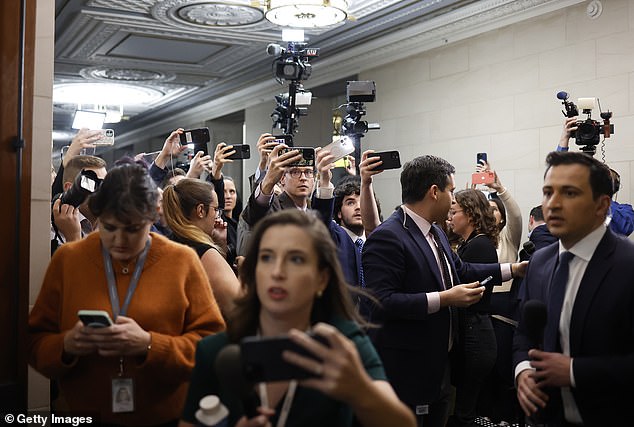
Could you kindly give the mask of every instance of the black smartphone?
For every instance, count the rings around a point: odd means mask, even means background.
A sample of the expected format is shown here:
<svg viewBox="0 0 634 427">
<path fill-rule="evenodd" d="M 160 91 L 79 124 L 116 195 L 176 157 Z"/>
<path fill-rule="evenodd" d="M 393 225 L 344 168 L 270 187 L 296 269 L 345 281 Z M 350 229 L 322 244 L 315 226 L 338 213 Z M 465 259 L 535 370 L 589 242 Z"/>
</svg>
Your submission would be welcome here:
<svg viewBox="0 0 634 427">
<path fill-rule="evenodd" d="M 488 162 L 487 157 L 487 153 L 481 152 L 482 153 L 477 153 L 476 157 L 477 161 L 477 164 L 483 164 Z"/>
<path fill-rule="evenodd" d="M 398 151 L 394 150 L 395 151 L 376 152 L 369 155 L 372 157 L 378 157 L 382 160 L 382 164 L 373 169 L 376 170 L 397 169 L 401 167 L 400 156 Z"/>
<path fill-rule="evenodd" d="M 282 143 L 283 144 L 287 145 L 289 147 L 293 147 L 293 136 L 289 134 L 284 134 L 280 135 L 276 135 L 275 138 L 274 142 L 278 144 Z"/>
<path fill-rule="evenodd" d="M 98 328 L 114 325 L 109 315 L 109 313 L 103 310 L 78 310 L 78 316 L 84 325 L 89 327 Z"/>
<path fill-rule="evenodd" d="M 290 166 L 315 166 L 315 149 L 312 147 L 295 147 L 293 148 L 285 148 L 281 149 L 279 155 L 281 155 L 294 150 L 300 150 L 302 154 L 302 159 L 299 161 L 291 164 Z"/>
<path fill-rule="evenodd" d="M 227 157 L 227 159 L 236 160 L 250 159 L 250 146 L 247 144 L 233 144 L 233 150 L 235 150 L 235 153 Z"/>
<path fill-rule="evenodd" d="M 314 372 L 307 371 L 296 365 L 286 362 L 281 355 L 283 351 L 288 350 L 309 358 L 320 361 L 318 357 L 299 345 L 293 342 L 286 336 L 278 337 L 247 337 L 242 340 L 240 344 L 243 369 L 245 376 L 249 382 L 259 382 L 282 381 L 294 379 L 304 379 L 317 376 Z M 326 338 L 316 334 L 308 333 L 311 337 L 325 345 L 328 345 Z"/>
<path fill-rule="evenodd" d="M 210 135 L 209 128 L 205 127 L 201 128 L 186 130 L 178 136 L 180 137 L 180 142 L 182 145 L 193 144 L 207 144 L 210 140 Z"/>
</svg>

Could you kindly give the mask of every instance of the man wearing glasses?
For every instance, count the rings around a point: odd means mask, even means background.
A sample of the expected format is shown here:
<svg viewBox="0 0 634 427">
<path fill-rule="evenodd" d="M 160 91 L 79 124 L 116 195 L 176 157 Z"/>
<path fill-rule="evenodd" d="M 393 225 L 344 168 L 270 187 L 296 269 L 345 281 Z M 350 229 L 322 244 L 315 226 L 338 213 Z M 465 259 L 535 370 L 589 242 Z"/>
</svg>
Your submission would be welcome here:
<svg viewBox="0 0 634 427">
<path fill-rule="evenodd" d="M 238 254 L 242 255 L 246 248 L 250 232 L 257 222 L 269 213 L 285 209 L 295 208 L 305 211 L 312 208 L 317 211 L 328 228 L 333 239 L 337 244 L 338 255 L 346 280 L 353 285 L 359 285 L 359 278 L 358 267 L 355 256 L 356 252 L 354 244 L 343 229 L 331 220 L 334 203 L 334 187 L 331 181 L 330 169 L 334 156 L 324 150 L 317 151 L 315 158 L 316 166 L 302 166 L 296 165 L 303 159 L 300 150 L 293 150 L 280 154 L 286 146 L 280 143 L 269 155 L 267 173 L 256 186 L 247 203 L 240 217 L 238 228 Z M 312 205 L 311 199 L 316 181 L 318 185 Z M 275 188 L 278 183 L 282 191 L 276 195 Z M 316 171 L 320 171 L 318 180 L 315 179 Z"/>
</svg>

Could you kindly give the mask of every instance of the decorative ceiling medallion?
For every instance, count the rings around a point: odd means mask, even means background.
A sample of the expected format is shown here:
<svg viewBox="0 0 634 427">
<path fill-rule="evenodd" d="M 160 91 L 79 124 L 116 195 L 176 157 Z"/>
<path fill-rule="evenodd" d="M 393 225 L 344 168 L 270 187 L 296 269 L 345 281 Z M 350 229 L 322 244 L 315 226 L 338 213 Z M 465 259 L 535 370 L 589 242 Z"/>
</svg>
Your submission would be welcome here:
<svg viewBox="0 0 634 427">
<path fill-rule="evenodd" d="M 249 6 L 233 4 L 210 2 L 205 2 L 184 6 L 177 10 L 177 14 L 180 19 L 194 25 L 206 27 L 224 27 L 243 26 L 253 24 L 262 20 L 264 15 L 262 10 Z"/>
<path fill-rule="evenodd" d="M 149 70 L 129 68 L 119 68 L 105 67 L 93 67 L 81 69 L 79 73 L 83 78 L 121 82 L 146 82 L 165 81 L 173 79 L 175 75 L 166 75 L 165 73 Z"/>
<path fill-rule="evenodd" d="M 165 0 L 156 4 L 152 9 L 151 13 L 153 17 L 161 22 L 177 27 L 183 31 L 194 28 L 205 29 L 252 26 L 257 23 L 264 22 L 264 10 L 258 7 L 256 3 L 249 0 L 210 1 L 206 0 Z"/>
</svg>

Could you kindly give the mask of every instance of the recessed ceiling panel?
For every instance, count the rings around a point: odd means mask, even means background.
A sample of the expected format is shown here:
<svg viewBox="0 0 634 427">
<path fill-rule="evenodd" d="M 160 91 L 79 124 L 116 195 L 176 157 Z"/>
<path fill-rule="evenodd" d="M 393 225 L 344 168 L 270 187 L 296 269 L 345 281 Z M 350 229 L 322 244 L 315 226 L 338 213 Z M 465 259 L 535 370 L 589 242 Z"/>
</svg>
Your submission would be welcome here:
<svg viewBox="0 0 634 427">
<path fill-rule="evenodd" d="M 165 62 L 174 62 L 192 64 L 197 64 L 201 62 L 224 49 L 226 46 L 210 43 L 202 43 L 179 40 L 131 35 L 126 38 L 120 43 L 107 53 L 111 56 L 124 57 L 151 60 Z"/>
</svg>

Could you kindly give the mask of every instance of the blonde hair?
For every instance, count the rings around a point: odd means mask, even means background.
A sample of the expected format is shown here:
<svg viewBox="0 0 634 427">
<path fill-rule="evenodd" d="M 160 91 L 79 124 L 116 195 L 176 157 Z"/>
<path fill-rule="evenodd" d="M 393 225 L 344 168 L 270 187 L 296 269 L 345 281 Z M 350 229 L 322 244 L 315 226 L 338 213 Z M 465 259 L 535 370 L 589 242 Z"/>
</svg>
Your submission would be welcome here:
<svg viewBox="0 0 634 427">
<path fill-rule="evenodd" d="M 200 204 L 202 204 L 207 214 L 210 205 L 213 201 L 215 193 L 212 185 L 206 182 L 197 179 L 185 178 L 174 185 L 170 185 L 165 188 L 163 192 L 163 212 L 166 223 L 176 237 L 198 243 L 208 244 L 223 253 L 220 248 L 207 233 L 197 226 L 192 223 L 191 217 L 195 212 L 196 207 Z"/>
</svg>

